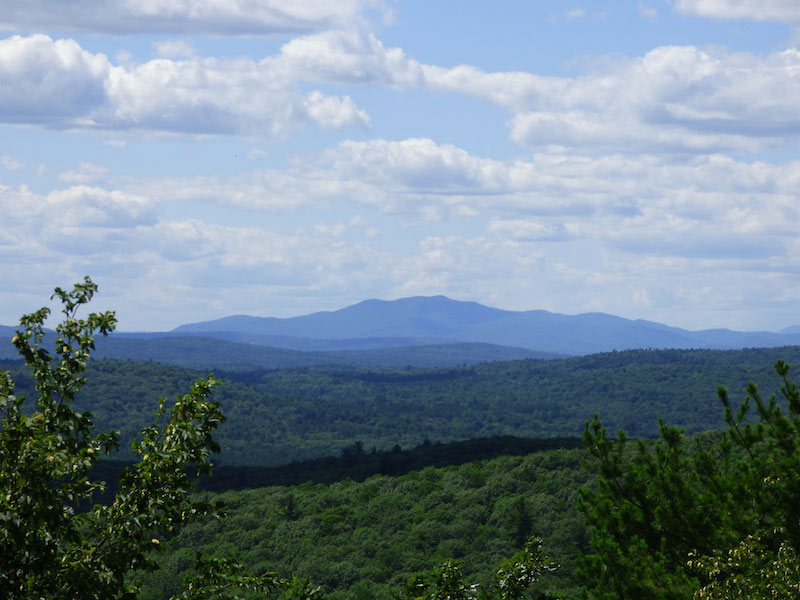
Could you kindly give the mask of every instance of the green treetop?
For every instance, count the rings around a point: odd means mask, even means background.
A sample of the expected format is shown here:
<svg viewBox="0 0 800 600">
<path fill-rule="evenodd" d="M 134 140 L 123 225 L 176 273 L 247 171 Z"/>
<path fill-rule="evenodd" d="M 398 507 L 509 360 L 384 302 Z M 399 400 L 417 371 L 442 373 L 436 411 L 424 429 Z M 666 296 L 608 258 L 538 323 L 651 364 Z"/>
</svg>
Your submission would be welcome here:
<svg viewBox="0 0 800 600">
<path fill-rule="evenodd" d="M 171 535 L 193 520 L 221 517 L 221 506 L 191 499 L 188 466 L 200 473 L 210 472 L 209 455 L 219 449 L 211 433 L 224 420 L 217 403 L 210 401 L 211 390 L 218 382 L 211 376 L 196 382 L 188 393 L 176 399 L 165 421 L 144 429 L 132 448 L 142 458 L 122 474 L 117 495 L 109 505 L 96 504 L 89 510 L 76 510 L 91 504 L 93 493 L 105 488 L 103 482 L 89 481 L 88 472 L 99 458 L 117 448 L 116 434 L 95 434 L 90 413 L 78 413 L 71 404 L 81 387 L 96 331 L 106 336 L 117 324 L 113 311 L 79 318 L 78 310 L 90 301 L 97 287 L 88 277 L 68 292 L 57 287 L 54 294 L 63 304 L 64 321 L 56 327 L 55 359 L 42 346 L 48 307 L 23 317 L 13 342 L 32 371 L 37 393 L 35 408 L 14 394 L 14 385 L 9 373 L 0 373 L 0 409 L 4 414 L 0 436 L 0 589 L 8 599 L 110 600 L 135 598 L 140 587 L 131 574 L 157 569 L 153 556 L 160 547 L 162 536 Z M 307 598 L 317 595 L 304 581 L 279 579 L 273 573 L 253 578 L 240 573 L 235 563 L 200 559 L 196 574 L 188 580 L 182 599 L 223 598 L 242 590 L 253 590 L 272 596 Z M 168 413 L 162 398 L 157 414 L 159 421 Z"/>
</svg>

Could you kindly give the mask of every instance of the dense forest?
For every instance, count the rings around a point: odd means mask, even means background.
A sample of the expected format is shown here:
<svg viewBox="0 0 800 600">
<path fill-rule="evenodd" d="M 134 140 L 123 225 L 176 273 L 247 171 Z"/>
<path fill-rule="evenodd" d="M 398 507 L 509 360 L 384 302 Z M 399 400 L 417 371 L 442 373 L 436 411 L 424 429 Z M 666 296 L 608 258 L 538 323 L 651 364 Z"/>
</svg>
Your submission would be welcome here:
<svg viewBox="0 0 800 600">
<path fill-rule="evenodd" d="M 634 437 L 656 437 L 659 417 L 692 433 L 721 427 L 716 388 L 723 381 L 734 396 L 742 394 L 748 380 L 771 387 L 774 377 L 771 366 L 778 358 L 800 363 L 800 347 L 733 351 L 681 350 L 615 352 L 560 360 L 495 362 L 457 368 L 385 370 L 342 368 L 260 369 L 214 372 L 224 383 L 213 392 L 227 419 L 218 432 L 222 451 L 217 462 L 232 465 L 275 466 L 305 459 L 334 455 L 358 441 L 368 451 L 415 447 L 426 441 L 439 442 L 505 435 L 534 438 L 581 436 L 586 422 L 597 412 L 611 430 L 624 429 Z M 100 431 L 121 430 L 123 459 L 133 457 L 126 450 L 135 434 L 149 423 L 159 397 L 173 398 L 204 373 L 154 362 L 103 360 L 90 362 L 86 385 L 76 399 L 77 407 L 92 412 Z M 10 370 L 21 393 L 32 394 L 32 383 L 22 364 L 7 362 L 3 368 Z"/>
<path fill-rule="evenodd" d="M 147 360 L 201 370 L 241 370 L 332 366 L 341 367 L 398 368 L 423 367 L 445 367 L 469 365 L 481 362 L 527 359 L 543 359 L 564 358 L 568 355 L 483 343 L 432 343 L 398 346 L 382 346 L 403 341 L 379 338 L 374 340 L 353 340 L 363 347 L 351 348 L 346 347 L 333 350 L 301 350 L 284 347 L 275 347 L 214 337 L 187 335 L 179 336 L 168 334 L 140 334 L 118 335 L 97 341 L 93 355 L 94 359 Z M 0 360 L 14 360 L 18 355 L 10 341 L 13 334 L 13 328 L 0 326 Z M 44 338 L 50 346 L 56 335 L 50 331 Z M 290 344 L 301 340 L 286 337 L 281 342 Z M 337 341 L 330 340 L 329 345 L 335 346 Z"/>
<path fill-rule="evenodd" d="M 176 599 L 185 582 L 202 581 L 219 590 L 240 584 L 253 591 L 281 589 L 281 599 L 471 598 L 478 589 L 501 600 L 532 598 L 709 599 L 787 597 L 800 593 L 796 551 L 800 537 L 800 395 L 782 359 L 800 359 L 800 347 L 730 351 L 626 351 L 565 359 L 492 362 L 463 367 L 386 369 L 322 366 L 286 369 L 238 368 L 218 373 L 221 382 L 192 369 L 148 361 L 88 360 L 91 338 L 78 333 L 83 321 L 66 320 L 81 350 L 59 342 L 60 366 L 16 340 L 38 380 L 36 386 L 21 361 L 3 362 L 2 399 L 8 415 L 3 423 L 0 481 L 11 490 L 0 499 L 3 516 L 31 510 L 31 517 L 3 520 L 4 574 L 22 599 L 31 585 L 55 589 L 51 575 L 66 564 L 50 546 L 65 544 L 83 558 L 69 565 L 67 580 L 79 590 L 87 568 L 98 574 L 97 589 L 137 589 L 127 573 L 133 564 L 144 584 L 139 597 L 156 600 Z M 124 449 L 150 422 L 162 395 L 176 398 L 174 407 L 133 444 L 142 461 L 129 465 L 95 458 L 113 442 L 90 431 L 119 428 Z M 18 564 L 16 547 L 32 550 L 27 538 L 40 540 L 44 562 Z M 28 416 L 19 410 L 22 395 L 39 398 L 39 411 Z M 118 567 L 87 567 L 101 548 Z M 103 548 L 112 531 L 133 561 L 120 559 L 116 547 Z M 756 388 L 774 389 L 777 370 L 782 396 L 765 399 Z M 218 439 L 223 448 L 214 477 L 207 478 Z M 49 515 L 53 497 L 65 502 L 63 513 Z M 77 474 L 108 481 L 105 492 Z M 43 460 L 18 460 L 37 446 Z M 113 323 L 113 314 L 94 317 L 101 328 Z M 189 495 L 189 475 L 202 474 Z M 50 525 L 61 527 L 65 537 L 49 534 Z M 33 315 L 40 341 L 42 314 Z M 42 484 L 31 496 L 26 481 Z M 40 527 L 28 527 L 31 518 L 44 518 Z M 39 567 L 54 557 L 61 567 Z M 82 540 L 96 530 L 99 542 Z"/>
<path fill-rule="evenodd" d="M 329 485 L 312 483 L 229 492 L 213 496 L 226 502 L 227 519 L 190 527 L 169 543 L 168 551 L 158 558 L 163 570 L 149 578 L 145 598 L 164 600 L 175 593 L 197 550 L 242 561 L 250 572 L 278 571 L 282 576 L 300 572 L 322 587 L 328 599 L 390 598 L 414 573 L 427 570 L 449 558 L 460 560 L 469 579 L 487 584 L 497 563 L 518 549 L 530 533 L 544 537 L 544 548 L 561 567 L 541 582 L 537 591 L 554 595 L 572 595 L 577 592 L 576 559 L 579 550 L 588 548 L 583 520 L 576 507 L 580 488 L 590 483 L 595 472 L 592 458 L 582 449 L 545 451 L 518 457 L 502 457 L 450 467 L 427 467 L 396 477 L 376 475 L 360 483 L 348 479 Z"/>
</svg>

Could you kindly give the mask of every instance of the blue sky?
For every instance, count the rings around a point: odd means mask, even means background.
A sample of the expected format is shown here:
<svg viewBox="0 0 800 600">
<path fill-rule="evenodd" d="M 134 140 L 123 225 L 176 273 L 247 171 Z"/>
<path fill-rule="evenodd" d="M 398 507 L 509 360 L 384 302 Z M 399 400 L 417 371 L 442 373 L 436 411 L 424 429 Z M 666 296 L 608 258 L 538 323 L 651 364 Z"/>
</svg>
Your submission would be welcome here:
<svg viewBox="0 0 800 600">
<path fill-rule="evenodd" d="M 336 309 L 365 299 L 440 294 L 513 310 L 542 309 L 571 314 L 598 311 L 696 329 L 776 330 L 799 323 L 800 289 L 800 153 L 800 5 L 793 0 L 653 0 L 644 2 L 320 0 L 73 0 L 4 0 L 0 21 L 0 321 L 6 325 L 41 305 L 51 290 L 90 275 L 101 286 L 96 307 L 117 309 L 121 330 L 166 330 L 183 323 L 237 314 L 281 317 Z"/>
</svg>

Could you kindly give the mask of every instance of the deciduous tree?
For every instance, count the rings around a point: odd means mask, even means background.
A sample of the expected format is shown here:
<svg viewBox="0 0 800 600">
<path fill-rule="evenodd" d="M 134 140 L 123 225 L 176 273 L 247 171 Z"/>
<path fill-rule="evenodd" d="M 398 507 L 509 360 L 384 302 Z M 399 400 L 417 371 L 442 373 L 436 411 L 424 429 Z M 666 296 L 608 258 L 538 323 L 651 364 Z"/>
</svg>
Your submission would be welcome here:
<svg viewBox="0 0 800 600">
<path fill-rule="evenodd" d="M 88 277 L 70 292 L 57 288 L 54 294 L 63 304 L 64 321 L 56 327 L 55 359 L 44 346 L 44 323 L 50 312 L 46 307 L 23 317 L 13 342 L 32 371 L 37 395 L 35 406 L 14 394 L 14 383 L 8 373 L 0 373 L 0 410 L 4 414 L 0 436 L 0 589 L 6 599 L 110 600 L 135 598 L 140 586 L 131 575 L 158 568 L 153 558 L 163 539 L 194 520 L 221 517 L 222 506 L 191 498 L 189 468 L 200 474 L 211 471 L 210 455 L 219 449 L 211 434 L 224 419 L 218 405 L 209 398 L 217 381 L 211 376 L 198 381 L 167 410 L 163 398 L 157 413 L 159 422 L 145 429 L 133 448 L 142 458 L 123 473 L 114 502 L 91 506 L 93 494 L 104 488 L 103 482 L 89 480 L 89 471 L 101 456 L 117 448 L 116 434 L 95 433 L 91 414 L 77 412 L 71 405 L 81 387 L 96 331 L 106 336 L 117 324 L 114 312 L 92 313 L 81 319 L 77 314 L 98 289 Z M 304 599 L 318 595 L 305 581 L 280 579 L 272 572 L 258 577 L 244 576 L 234 562 L 199 559 L 197 572 L 189 579 L 181 599 L 224 598 L 243 590 L 257 591 L 266 595 Z"/>
</svg>

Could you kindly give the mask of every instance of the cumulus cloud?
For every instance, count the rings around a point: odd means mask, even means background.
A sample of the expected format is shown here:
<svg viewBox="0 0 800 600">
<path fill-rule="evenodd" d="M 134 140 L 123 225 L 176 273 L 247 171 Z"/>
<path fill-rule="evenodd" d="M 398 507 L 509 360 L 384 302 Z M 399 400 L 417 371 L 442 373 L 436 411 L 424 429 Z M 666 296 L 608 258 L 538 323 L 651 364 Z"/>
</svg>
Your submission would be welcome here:
<svg viewBox="0 0 800 600">
<path fill-rule="evenodd" d="M 24 187 L 0 187 L 0 208 L 6 225 L 0 237 L 3 253 L 13 264 L 6 272 L 47 286 L 90 273 L 108 288 L 123 290 L 111 306 L 133 312 L 133 296 L 143 323 L 153 313 L 173 326 L 195 314 L 206 319 L 212 303 L 218 316 L 235 312 L 276 314 L 279 303 L 296 307 L 298 298 L 320 295 L 331 309 L 368 296 L 442 293 L 510 308 L 544 308 L 561 312 L 596 310 L 641 316 L 643 298 L 649 298 L 648 318 L 674 318 L 675 306 L 694 317 L 698 298 L 725 295 L 734 312 L 734 298 L 749 301 L 738 288 L 743 270 L 763 270 L 774 278 L 758 285 L 758 293 L 787 292 L 800 269 L 800 241 L 793 225 L 800 220 L 795 194 L 800 182 L 800 163 L 773 164 L 737 161 L 725 156 L 700 156 L 669 164 L 652 155 L 576 156 L 572 154 L 539 154 L 528 161 L 496 161 L 471 155 L 462 149 L 425 140 L 383 141 L 379 144 L 348 142 L 322 157 L 280 172 L 264 170 L 230 177 L 130 180 L 119 190 L 79 184 L 40 195 Z M 203 218 L 160 220 L 161 204 L 201 200 L 252 211 L 253 219 L 240 227 L 207 220 L 214 212 L 205 210 Z M 456 236 L 407 216 L 425 212 L 461 222 Z M 372 235 L 390 223 L 406 231 L 402 251 L 389 236 Z M 299 227 L 289 215 L 280 227 L 280 211 L 303 211 L 314 225 Z M 164 314 L 157 298 L 187 298 L 180 310 Z M 380 211 L 402 213 L 387 218 Z"/>
<path fill-rule="evenodd" d="M 364 11 L 371 9 L 385 10 L 380 0 L 305 0 L 301 2 L 287 2 L 279 0 L 103 0 L 99 3 L 95 0 L 5 0 L 0 18 L 0 29 L 34 32 L 46 29 L 86 33 L 109 33 L 114 34 L 178 32 L 185 33 L 238 35 L 264 35 L 306 32 L 343 25 L 361 17 Z"/>
<path fill-rule="evenodd" d="M 398 141 L 391 141 L 378 139 L 363 142 L 343 141 L 334 149 L 326 151 L 323 156 L 323 161 L 335 170 L 345 172 L 362 180 L 379 182 L 417 191 L 449 191 L 473 189 L 484 191 L 493 184 L 491 179 L 505 171 L 501 162 L 472 156 L 462 149 L 450 144 L 439 145 L 427 138 L 414 138 Z M 507 182 L 498 180 L 495 185 L 502 186 Z"/>
<path fill-rule="evenodd" d="M 331 83 L 357 85 L 383 85 L 395 88 L 403 88 L 422 84 L 424 76 L 423 66 L 417 61 L 406 56 L 401 48 L 385 48 L 380 40 L 372 33 L 362 28 L 350 28 L 323 32 L 294 39 L 282 47 L 281 56 L 300 78 Z"/>
<path fill-rule="evenodd" d="M 401 215 L 399 222 L 414 229 L 434 220 L 462 221 L 483 229 L 486 241 L 525 244 L 592 244 L 598 248 L 613 248 L 618 254 L 724 260 L 759 261 L 791 257 L 800 211 L 796 202 L 796 190 L 800 184 L 800 161 L 778 164 L 738 161 L 722 155 L 692 157 L 668 163 L 653 155 L 576 156 L 570 153 L 537 155 L 531 160 L 506 162 L 474 156 L 460 148 L 422 138 L 397 141 L 343 142 L 306 163 L 299 162 L 286 171 L 262 170 L 229 178 L 161 179 L 135 182 L 131 188 L 166 201 L 201 199 L 271 214 L 336 206 Z M 315 232 L 341 236 L 351 232 L 340 223 L 325 223 Z M 364 226 L 359 218 L 350 227 Z"/>
<path fill-rule="evenodd" d="M 0 122 L 38 124 L 50 127 L 148 131 L 188 134 L 239 134 L 254 138 L 280 139 L 311 122 L 324 129 L 370 128 L 370 116 L 348 96 L 329 95 L 319 90 L 301 91 L 305 84 L 423 89 L 475 96 L 510 111 L 510 139 L 524 146 L 598 152 L 713 153 L 723 151 L 752 152 L 786 145 L 800 136 L 800 106 L 793 99 L 800 96 L 800 50 L 790 49 L 765 56 L 683 46 L 658 47 L 641 57 L 608 63 L 576 77 L 554 77 L 522 72 L 486 72 L 468 65 L 446 68 L 418 63 L 398 48 L 386 48 L 370 31 L 357 27 L 302 36 L 285 44 L 278 53 L 260 60 L 189 57 L 181 48 L 165 48 L 173 56 L 185 54 L 186 58 L 158 58 L 141 64 L 113 65 L 106 56 L 85 51 L 74 40 L 53 40 L 46 36 L 13 37 L 0 41 Z"/>
<path fill-rule="evenodd" d="M 0 188 L 0 205 L 6 221 L 19 226 L 21 230 L 34 234 L 44 239 L 51 239 L 68 230 L 87 227 L 128 228 L 155 223 L 155 202 L 147 197 L 119 190 L 108 190 L 98 187 L 79 185 L 41 195 L 34 193 L 25 186 L 17 188 Z"/>
<path fill-rule="evenodd" d="M 474 94 L 513 112 L 511 135 L 516 142 L 539 147 L 553 145 L 568 147 L 598 148 L 606 152 L 609 147 L 622 148 L 633 141 L 636 150 L 671 151 L 680 150 L 705 152 L 722 149 L 746 150 L 782 144 L 797 137 L 800 109 L 792 99 L 800 92 L 800 51 L 790 49 L 763 57 L 750 54 L 676 46 L 656 48 L 640 58 L 618 63 L 604 71 L 571 78 L 544 77 L 526 73 L 487 73 L 473 67 L 463 66 L 452 69 L 424 67 L 426 83 L 432 88 Z"/>
<path fill-rule="evenodd" d="M 336 130 L 355 125 L 359 125 L 365 128 L 369 128 L 370 124 L 369 114 L 358 108 L 349 96 L 342 98 L 325 95 L 316 89 L 306 96 L 306 105 L 308 113 L 312 119 L 325 129 Z"/>
<path fill-rule="evenodd" d="M 38 124 L 55 127 L 76 126 L 82 124 L 89 124 L 91 111 L 107 102 L 105 83 L 113 69 L 104 55 L 91 53 L 84 50 L 73 40 L 53 40 L 43 34 L 29 37 L 14 36 L 0 41 L 0 120 L 5 123 Z"/>
<path fill-rule="evenodd" d="M 611 148 L 668 152 L 710 152 L 718 150 L 749 151 L 787 143 L 799 134 L 800 109 L 794 100 L 800 93 L 800 52 L 793 48 L 765 56 L 689 46 L 666 46 L 653 49 L 642 57 L 605 63 L 577 77 L 544 76 L 525 72 L 487 72 L 467 64 L 449 68 L 419 63 L 398 48 L 387 48 L 371 33 L 356 28 L 345 31 L 329 31 L 298 38 L 283 46 L 280 57 L 291 70 L 304 80 L 344 85 L 383 86 L 398 89 L 416 88 L 472 95 L 510 111 L 512 140 L 535 147 L 552 146 L 591 148 L 606 152 Z"/>
<path fill-rule="evenodd" d="M 792 194 L 792 186 L 798 184 L 798 163 L 776 165 L 760 162 L 743 162 L 721 155 L 690 157 L 683 161 L 665 162 L 654 156 L 628 156 L 621 154 L 598 156 L 584 156 L 562 153 L 542 153 L 534 155 L 532 160 L 501 161 L 474 155 L 452 144 L 438 144 L 429 138 L 412 138 L 404 140 L 343 141 L 333 148 L 327 150 L 309 167 L 318 166 L 325 169 L 316 173 L 370 183 L 390 190 L 438 193 L 444 199 L 459 193 L 468 193 L 475 196 L 539 192 L 560 196 L 565 199 L 593 191 L 601 195 L 630 196 L 686 183 L 696 189 L 755 193 L 779 190 Z"/>
<path fill-rule="evenodd" d="M 257 62 L 245 58 L 225 60 L 211 58 L 179 60 L 160 58 L 130 68 L 112 65 L 105 55 L 88 53 L 72 40 L 53 40 L 44 34 L 28 37 L 14 36 L 0 42 L 0 122 L 39 124 L 55 128 L 81 128 L 111 130 L 131 130 L 194 134 L 237 134 L 272 139 L 279 138 L 311 121 L 326 129 L 336 129 L 352 126 L 369 127 L 369 116 L 348 97 L 327 96 L 316 90 L 304 96 L 281 58 L 268 58 Z"/>
</svg>

